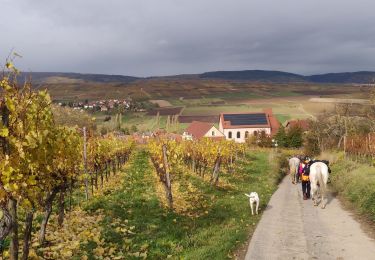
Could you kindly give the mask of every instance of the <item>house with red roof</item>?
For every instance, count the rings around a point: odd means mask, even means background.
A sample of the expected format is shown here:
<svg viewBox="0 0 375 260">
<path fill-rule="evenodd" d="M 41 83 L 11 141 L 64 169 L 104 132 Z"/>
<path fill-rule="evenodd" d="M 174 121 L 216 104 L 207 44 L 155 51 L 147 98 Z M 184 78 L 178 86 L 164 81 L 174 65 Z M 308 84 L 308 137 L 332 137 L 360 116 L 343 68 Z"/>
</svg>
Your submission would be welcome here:
<svg viewBox="0 0 375 260">
<path fill-rule="evenodd" d="M 193 121 L 186 130 L 183 135 L 183 139 L 187 140 L 191 140 L 198 139 L 205 137 L 216 138 L 220 138 L 218 139 L 224 138 L 224 134 L 217 129 L 214 125 L 210 123 L 197 121 Z"/>
<path fill-rule="evenodd" d="M 222 113 L 220 116 L 219 127 L 219 131 L 225 135 L 226 139 L 241 143 L 245 142 L 247 138 L 251 135 L 265 134 L 269 136 L 272 136 L 276 134 L 280 126 L 280 124 L 273 114 L 272 109 L 266 109 L 262 112 L 240 113 Z"/>
</svg>

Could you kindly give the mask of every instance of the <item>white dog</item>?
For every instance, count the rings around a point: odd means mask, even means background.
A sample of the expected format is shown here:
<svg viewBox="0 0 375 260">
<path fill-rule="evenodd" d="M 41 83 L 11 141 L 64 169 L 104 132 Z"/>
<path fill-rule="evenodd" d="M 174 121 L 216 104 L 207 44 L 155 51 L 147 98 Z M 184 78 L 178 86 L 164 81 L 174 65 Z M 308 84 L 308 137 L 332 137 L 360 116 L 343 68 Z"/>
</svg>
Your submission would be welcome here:
<svg viewBox="0 0 375 260">
<path fill-rule="evenodd" d="M 256 214 L 258 214 L 259 201 L 259 197 L 257 193 L 255 192 L 250 192 L 252 193 L 248 194 L 245 193 L 246 196 L 249 197 L 249 201 L 251 209 L 252 215 L 254 215 L 253 208 L 254 203 L 256 206 Z"/>
</svg>

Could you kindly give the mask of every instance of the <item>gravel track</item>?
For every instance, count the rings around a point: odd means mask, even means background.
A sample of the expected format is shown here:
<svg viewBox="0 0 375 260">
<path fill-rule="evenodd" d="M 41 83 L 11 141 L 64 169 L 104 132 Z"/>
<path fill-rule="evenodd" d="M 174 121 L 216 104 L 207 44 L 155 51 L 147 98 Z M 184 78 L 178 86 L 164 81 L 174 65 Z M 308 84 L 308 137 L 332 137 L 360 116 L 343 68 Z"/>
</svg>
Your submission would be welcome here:
<svg viewBox="0 0 375 260">
<path fill-rule="evenodd" d="M 302 197 L 301 184 L 293 185 L 290 181 L 289 176 L 286 176 L 280 185 L 278 189 L 273 195 L 257 227 L 251 240 L 246 254 L 245 259 L 332 259 L 338 260 L 347 259 L 375 259 L 375 241 L 369 237 L 361 228 L 360 224 L 352 217 L 351 213 L 343 209 L 339 201 L 329 193 L 328 202 L 325 210 L 318 207 L 314 207 L 311 200 L 304 201 Z"/>
</svg>

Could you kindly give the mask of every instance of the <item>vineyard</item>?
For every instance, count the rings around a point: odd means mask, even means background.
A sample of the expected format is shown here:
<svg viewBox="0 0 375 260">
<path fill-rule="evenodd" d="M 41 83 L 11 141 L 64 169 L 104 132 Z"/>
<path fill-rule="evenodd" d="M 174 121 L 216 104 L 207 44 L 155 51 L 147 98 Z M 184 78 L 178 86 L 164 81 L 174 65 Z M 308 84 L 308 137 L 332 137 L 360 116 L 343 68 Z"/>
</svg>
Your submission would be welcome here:
<svg viewBox="0 0 375 260">
<path fill-rule="evenodd" d="M 172 175 L 182 171 L 185 168 L 189 169 L 204 180 L 207 175 L 210 175 L 209 180 L 211 184 L 216 186 L 219 182 L 220 168 L 223 164 L 228 174 L 233 171 L 234 160 L 237 160 L 239 156 L 244 156 L 246 148 L 245 144 L 240 144 L 225 140 L 220 140 L 220 141 L 208 138 L 204 138 L 196 141 L 192 141 L 178 142 L 174 140 L 160 139 L 151 140 L 148 145 L 152 162 L 161 182 L 163 183 L 169 208 L 173 208 L 173 197 L 171 187 L 171 181 Z"/>
<path fill-rule="evenodd" d="M 1 176 L 0 183 L 0 197 L 1 219 L 0 237 L 2 254 L 5 247 L 10 249 L 4 252 L 4 256 L 13 259 L 17 259 L 22 251 L 22 259 L 28 259 L 32 234 L 37 232 L 33 224 L 35 216 L 40 218 L 38 240 L 34 245 L 43 247 L 47 244 L 46 237 L 47 227 L 52 213 L 55 200 L 58 195 L 57 210 L 59 227 L 63 225 L 66 208 L 65 198 L 67 194 L 71 197 L 74 191 L 84 187 L 86 200 L 96 192 L 103 187 L 104 179 L 107 183 L 110 175 L 114 175 L 128 159 L 134 145 L 133 141 L 119 138 L 113 136 L 101 137 L 92 136 L 86 137 L 86 129 L 70 128 L 55 124 L 50 97 L 46 91 L 33 92 L 29 83 L 19 88 L 15 77 L 16 71 L 9 62 L 6 66 L 12 71 L 2 78 L 0 85 L 3 91 L 1 105 L 2 121 L 0 125 L 0 133 L 2 149 L 0 167 Z M 22 250 L 18 247 L 22 238 Z M 48 258 L 48 254 L 43 256 Z"/>
<path fill-rule="evenodd" d="M 375 135 L 373 132 L 372 134 L 362 135 L 355 135 L 347 137 L 345 141 L 345 151 L 348 153 L 352 155 L 359 156 L 364 156 L 368 157 L 375 158 Z"/>
<path fill-rule="evenodd" d="M 238 243 L 245 241 L 260 217 L 248 218 L 248 212 L 243 210 L 247 202 L 243 193 L 255 188 L 263 198 L 261 207 L 265 206 L 276 186 L 279 172 L 271 171 L 268 151 L 250 152 L 245 145 L 223 140 L 204 139 L 193 141 L 177 141 L 159 137 L 152 139 L 145 145 L 137 145 L 132 138 L 110 134 L 103 136 L 90 127 L 70 127 L 57 123 L 52 109 L 50 95 L 45 91 L 34 91 L 29 83 L 19 86 L 16 79 L 17 72 L 9 62 L 8 69 L 1 81 L 0 167 L 0 245 L 1 257 L 5 259 L 109 259 L 184 257 L 202 259 L 213 256 L 219 259 L 232 254 Z M 207 245 L 207 235 L 212 241 Z"/>
</svg>

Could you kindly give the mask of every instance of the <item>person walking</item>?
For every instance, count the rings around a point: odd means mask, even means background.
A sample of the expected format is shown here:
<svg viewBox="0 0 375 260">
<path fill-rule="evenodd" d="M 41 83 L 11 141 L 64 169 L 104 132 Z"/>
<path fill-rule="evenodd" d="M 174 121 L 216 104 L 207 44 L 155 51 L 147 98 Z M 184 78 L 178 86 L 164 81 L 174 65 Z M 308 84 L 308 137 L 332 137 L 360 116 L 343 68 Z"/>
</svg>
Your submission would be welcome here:
<svg viewBox="0 0 375 260">
<path fill-rule="evenodd" d="M 303 199 L 306 200 L 310 198 L 310 191 L 311 189 L 309 176 L 310 166 L 310 158 L 306 156 L 300 168 L 301 170 L 301 179 L 302 187 Z"/>
</svg>

